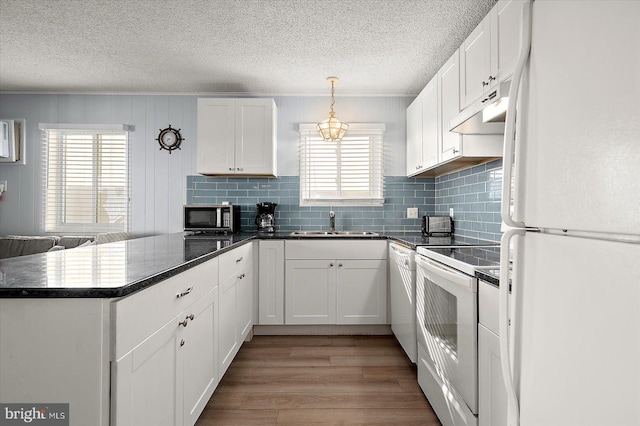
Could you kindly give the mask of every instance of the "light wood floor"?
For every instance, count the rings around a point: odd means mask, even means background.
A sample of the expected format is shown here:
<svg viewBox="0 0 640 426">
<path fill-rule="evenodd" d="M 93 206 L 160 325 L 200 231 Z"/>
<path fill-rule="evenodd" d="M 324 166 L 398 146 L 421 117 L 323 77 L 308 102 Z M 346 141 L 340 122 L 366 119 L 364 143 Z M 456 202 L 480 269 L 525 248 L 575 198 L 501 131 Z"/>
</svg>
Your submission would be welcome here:
<svg viewBox="0 0 640 426">
<path fill-rule="evenodd" d="M 395 425 L 422 425 L 435 426 L 440 424 L 416 382 L 416 371 L 393 336 L 255 336 L 252 341 L 244 343 L 195 426 L 254 425 Z"/>
</svg>

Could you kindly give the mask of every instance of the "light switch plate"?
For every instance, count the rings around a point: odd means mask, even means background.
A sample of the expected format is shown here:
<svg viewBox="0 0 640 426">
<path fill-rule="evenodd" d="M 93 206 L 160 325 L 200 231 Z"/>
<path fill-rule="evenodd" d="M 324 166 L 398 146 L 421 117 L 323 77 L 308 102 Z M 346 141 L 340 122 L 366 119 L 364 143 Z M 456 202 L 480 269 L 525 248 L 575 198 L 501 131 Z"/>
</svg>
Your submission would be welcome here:
<svg viewBox="0 0 640 426">
<path fill-rule="evenodd" d="M 407 208 L 407 218 L 418 218 L 418 208 Z"/>
</svg>

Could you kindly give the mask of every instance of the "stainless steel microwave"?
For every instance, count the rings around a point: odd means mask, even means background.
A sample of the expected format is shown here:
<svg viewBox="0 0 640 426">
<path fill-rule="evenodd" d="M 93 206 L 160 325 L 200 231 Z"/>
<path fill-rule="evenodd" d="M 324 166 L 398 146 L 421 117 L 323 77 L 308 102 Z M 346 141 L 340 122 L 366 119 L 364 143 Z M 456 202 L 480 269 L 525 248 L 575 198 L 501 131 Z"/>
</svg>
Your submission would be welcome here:
<svg viewBox="0 0 640 426">
<path fill-rule="evenodd" d="M 231 233 L 239 231 L 240 227 L 240 206 L 230 205 L 184 205 L 184 231 L 202 231 Z"/>
</svg>

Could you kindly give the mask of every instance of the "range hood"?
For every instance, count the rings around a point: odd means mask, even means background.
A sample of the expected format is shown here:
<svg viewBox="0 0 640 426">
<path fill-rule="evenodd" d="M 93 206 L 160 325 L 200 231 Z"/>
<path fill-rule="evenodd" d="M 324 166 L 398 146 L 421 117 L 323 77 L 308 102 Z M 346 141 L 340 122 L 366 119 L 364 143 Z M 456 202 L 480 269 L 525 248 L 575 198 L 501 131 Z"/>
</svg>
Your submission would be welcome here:
<svg viewBox="0 0 640 426">
<path fill-rule="evenodd" d="M 504 126 L 510 86 L 510 80 L 499 84 L 487 94 L 466 108 L 453 118 L 449 123 L 449 130 L 456 133 L 472 135 L 495 135 L 504 134 Z"/>
</svg>

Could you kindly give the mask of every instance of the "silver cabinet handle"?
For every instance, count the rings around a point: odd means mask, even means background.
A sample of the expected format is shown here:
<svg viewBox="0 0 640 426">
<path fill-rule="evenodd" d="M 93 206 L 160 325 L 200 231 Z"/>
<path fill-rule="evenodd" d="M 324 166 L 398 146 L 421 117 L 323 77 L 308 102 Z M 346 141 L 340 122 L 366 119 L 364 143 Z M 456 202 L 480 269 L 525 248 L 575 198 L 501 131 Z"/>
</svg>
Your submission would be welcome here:
<svg viewBox="0 0 640 426">
<path fill-rule="evenodd" d="M 243 259 L 243 257 L 241 257 L 237 259 L 236 262 L 237 263 L 241 262 Z"/>
<path fill-rule="evenodd" d="M 496 80 L 496 77 L 490 75 L 489 78 L 489 82 Z"/>
<path fill-rule="evenodd" d="M 182 325 L 183 327 L 187 327 L 188 323 L 188 320 L 193 320 L 194 318 L 194 314 L 192 314 L 187 316 L 186 316 L 184 320 L 178 323 L 178 325 Z"/>
<path fill-rule="evenodd" d="M 245 275 L 243 272 L 239 277 L 238 275 L 238 279 L 242 279 L 246 276 Z"/>
<path fill-rule="evenodd" d="M 484 87 L 489 85 L 491 83 L 483 81 L 482 82 L 482 86 Z"/>
<path fill-rule="evenodd" d="M 453 154 L 455 154 L 459 153 L 459 150 L 454 149 L 452 150 Z"/>
<path fill-rule="evenodd" d="M 185 296 L 191 293 L 193 289 L 193 287 L 189 287 L 184 291 L 176 295 L 176 298 L 180 298 Z"/>
</svg>

